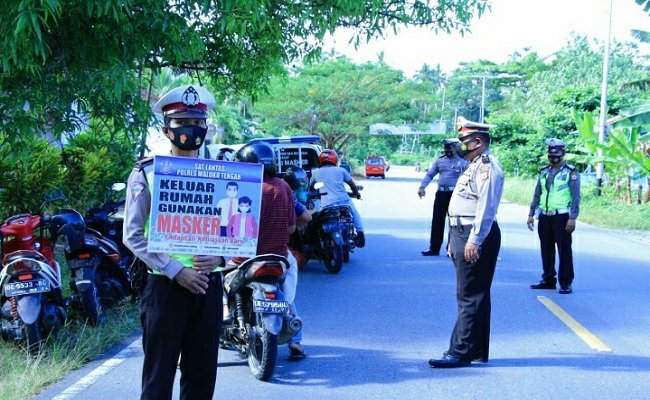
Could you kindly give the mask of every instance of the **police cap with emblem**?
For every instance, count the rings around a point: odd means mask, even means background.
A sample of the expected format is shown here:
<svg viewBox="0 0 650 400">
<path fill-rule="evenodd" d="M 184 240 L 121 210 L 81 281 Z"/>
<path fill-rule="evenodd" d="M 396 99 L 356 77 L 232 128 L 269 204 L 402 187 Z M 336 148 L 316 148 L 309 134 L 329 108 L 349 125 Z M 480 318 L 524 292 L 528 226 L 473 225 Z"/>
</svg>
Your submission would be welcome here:
<svg viewBox="0 0 650 400">
<path fill-rule="evenodd" d="M 215 106 L 215 98 L 207 89 L 201 86 L 188 85 L 184 85 L 171 90 L 162 96 L 154 106 L 153 111 L 156 113 L 168 118 L 195 118 L 206 119 L 208 111 Z"/>
<path fill-rule="evenodd" d="M 566 144 L 565 142 L 559 139 L 555 138 L 550 138 L 545 141 L 545 143 L 548 149 L 548 154 L 555 155 L 561 155 L 565 154 Z"/>
<path fill-rule="evenodd" d="M 459 140 L 455 138 L 448 138 L 442 140 L 444 148 L 453 148 L 456 142 L 460 141 Z"/>
<path fill-rule="evenodd" d="M 474 134 L 480 133 L 489 134 L 489 129 L 496 126 L 494 125 L 481 123 L 470 121 L 462 117 L 458 117 L 457 122 L 458 135 L 457 136 L 459 140 Z"/>
</svg>

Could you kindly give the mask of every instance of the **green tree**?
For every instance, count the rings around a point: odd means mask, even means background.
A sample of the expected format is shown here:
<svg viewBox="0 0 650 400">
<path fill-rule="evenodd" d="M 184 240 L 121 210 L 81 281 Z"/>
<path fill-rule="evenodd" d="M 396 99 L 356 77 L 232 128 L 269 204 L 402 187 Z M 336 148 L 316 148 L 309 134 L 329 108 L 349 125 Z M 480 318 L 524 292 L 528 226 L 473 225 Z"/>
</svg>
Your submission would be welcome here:
<svg viewBox="0 0 650 400">
<path fill-rule="evenodd" d="M 148 97 L 153 72 L 165 67 L 187 72 L 197 81 L 211 80 L 220 93 L 241 92 L 260 93 L 272 75 L 284 73 L 283 65 L 294 60 L 313 60 L 319 56 L 324 36 L 339 27 L 354 28 L 354 43 L 382 35 L 386 31 L 409 25 L 430 26 L 435 30 L 464 32 L 472 18 L 483 13 L 487 6 L 487 0 L 418 0 L 398 4 L 389 0 L 368 2 L 349 0 L 339 2 L 227 0 L 223 1 L 195 0 L 170 1 L 166 0 L 7 0 L 0 3 L 0 52 L 2 56 L 0 82 L 0 112 L 3 116 L 3 125 L 0 129 L 10 142 L 33 133 L 49 132 L 55 137 L 78 128 L 86 115 L 108 117 L 119 128 L 132 132 L 138 137 L 150 121 Z"/>
<path fill-rule="evenodd" d="M 337 60 L 312 65 L 296 72 L 295 76 L 283 80 L 279 79 L 273 82 L 268 95 L 261 96 L 254 107 L 254 113 L 260 117 L 260 130 L 275 136 L 302 133 L 316 134 L 322 137 L 325 147 L 332 148 L 338 151 L 343 149 L 345 153 L 365 157 L 366 153 L 355 152 L 347 146 L 353 139 L 361 137 L 367 138 L 369 125 L 380 122 L 398 125 L 408 123 L 421 127 L 437 118 L 430 105 L 435 103 L 437 98 L 432 92 L 430 83 L 417 83 L 405 79 L 402 73 L 382 64 L 372 64 L 356 65 L 343 57 Z"/>
</svg>

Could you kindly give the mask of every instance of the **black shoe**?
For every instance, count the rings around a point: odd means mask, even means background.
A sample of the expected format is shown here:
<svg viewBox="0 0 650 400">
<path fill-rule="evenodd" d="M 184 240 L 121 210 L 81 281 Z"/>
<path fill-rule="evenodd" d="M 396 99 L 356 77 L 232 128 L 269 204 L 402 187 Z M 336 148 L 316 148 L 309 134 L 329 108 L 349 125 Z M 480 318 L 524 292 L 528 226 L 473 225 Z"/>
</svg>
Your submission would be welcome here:
<svg viewBox="0 0 650 400">
<path fill-rule="evenodd" d="M 559 293 L 562 294 L 571 294 L 572 292 L 572 286 L 570 285 L 562 285 L 560 288 Z"/>
<path fill-rule="evenodd" d="M 302 360 L 306 358 L 306 353 L 303 349 L 300 343 L 294 342 L 288 344 L 289 354 L 289 360 L 296 361 Z"/>
<path fill-rule="evenodd" d="M 542 280 L 539 283 L 531 285 L 530 286 L 531 289 L 549 289 L 553 290 L 556 289 L 556 285 L 555 283 L 547 282 Z"/>
<path fill-rule="evenodd" d="M 467 367 L 471 365 L 471 361 L 464 360 L 453 356 L 449 354 L 444 354 L 443 358 L 437 359 L 430 359 L 429 362 L 430 367 L 435 368 L 456 368 Z"/>
<path fill-rule="evenodd" d="M 421 252 L 422 256 L 438 256 L 440 252 L 429 249 L 429 250 Z"/>
<path fill-rule="evenodd" d="M 361 248 L 363 248 L 365 245 L 365 239 L 364 232 L 362 231 L 358 231 L 356 235 L 356 247 Z"/>
</svg>

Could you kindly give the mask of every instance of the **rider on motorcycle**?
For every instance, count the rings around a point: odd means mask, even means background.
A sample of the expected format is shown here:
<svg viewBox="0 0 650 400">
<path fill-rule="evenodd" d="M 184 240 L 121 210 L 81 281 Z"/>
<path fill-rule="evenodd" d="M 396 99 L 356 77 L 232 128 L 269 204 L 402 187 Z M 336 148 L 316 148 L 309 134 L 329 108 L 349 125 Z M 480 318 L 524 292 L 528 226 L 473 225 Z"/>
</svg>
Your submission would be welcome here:
<svg viewBox="0 0 650 400">
<path fill-rule="evenodd" d="M 324 207 L 332 205 L 345 205 L 349 206 L 353 213 L 354 219 L 354 223 L 357 233 L 357 238 L 356 247 L 361 248 L 365 246 L 365 239 L 361 217 L 348 194 L 345 183 L 351 188 L 353 194 L 357 199 L 361 198 L 358 188 L 347 170 L 338 166 L 338 155 L 334 150 L 328 149 L 324 149 L 319 156 L 320 168 L 312 171 L 312 176 L 310 186 L 311 187 L 318 182 L 322 182 L 323 186 L 318 190 L 323 194 L 321 197 L 321 206 Z"/>
<path fill-rule="evenodd" d="M 296 218 L 292 191 L 288 184 L 276 176 L 276 170 L 274 150 L 269 144 L 263 142 L 249 143 L 240 149 L 235 155 L 235 159 L 241 162 L 258 163 L 264 165 L 264 175 L 263 179 L 257 254 L 276 254 L 286 257 L 290 264 L 282 289 L 287 300 L 291 306 L 293 314 L 297 316 L 295 305 L 295 297 L 298 279 L 297 275 L 298 271 L 297 260 L 292 255 L 288 248 L 289 237 L 296 229 Z M 288 341 L 290 359 L 296 360 L 303 359 L 306 355 L 300 344 L 301 337 L 300 332 Z"/>
</svg>

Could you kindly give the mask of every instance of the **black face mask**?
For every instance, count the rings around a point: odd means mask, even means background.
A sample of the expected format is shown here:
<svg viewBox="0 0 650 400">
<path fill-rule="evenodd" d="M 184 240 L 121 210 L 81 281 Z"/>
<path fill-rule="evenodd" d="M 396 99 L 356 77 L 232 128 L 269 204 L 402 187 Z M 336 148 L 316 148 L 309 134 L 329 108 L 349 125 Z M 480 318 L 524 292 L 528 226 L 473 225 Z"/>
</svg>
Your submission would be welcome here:
<svg viewBox="0 0 650 400">
<path fill-rule="evenodd" d="M 207 127 L 201 127 L 197 125 L 186 125 L 180 127 L 172 128 L 168 128 L 173 134 L 172 143 L 181 150 L 196 150 L 200 148 L 204 141 L 207 131 Z"/>
<path fill-rule="evenodd" d="M 548 159 L 550 163 L 556 165 L 562 162 L 563 155 L 554 155 L 548 154 Z"/>
<path fill-rule="evenodd" d="M 469 143 L 477 139 L 472 139 L 465 142 L 456 142 L 455 145 L 456 153 L 457 153 L 459 157 L 464 158 L 475 149 L 470 150 L 468 147 Z"/>
</svg>

